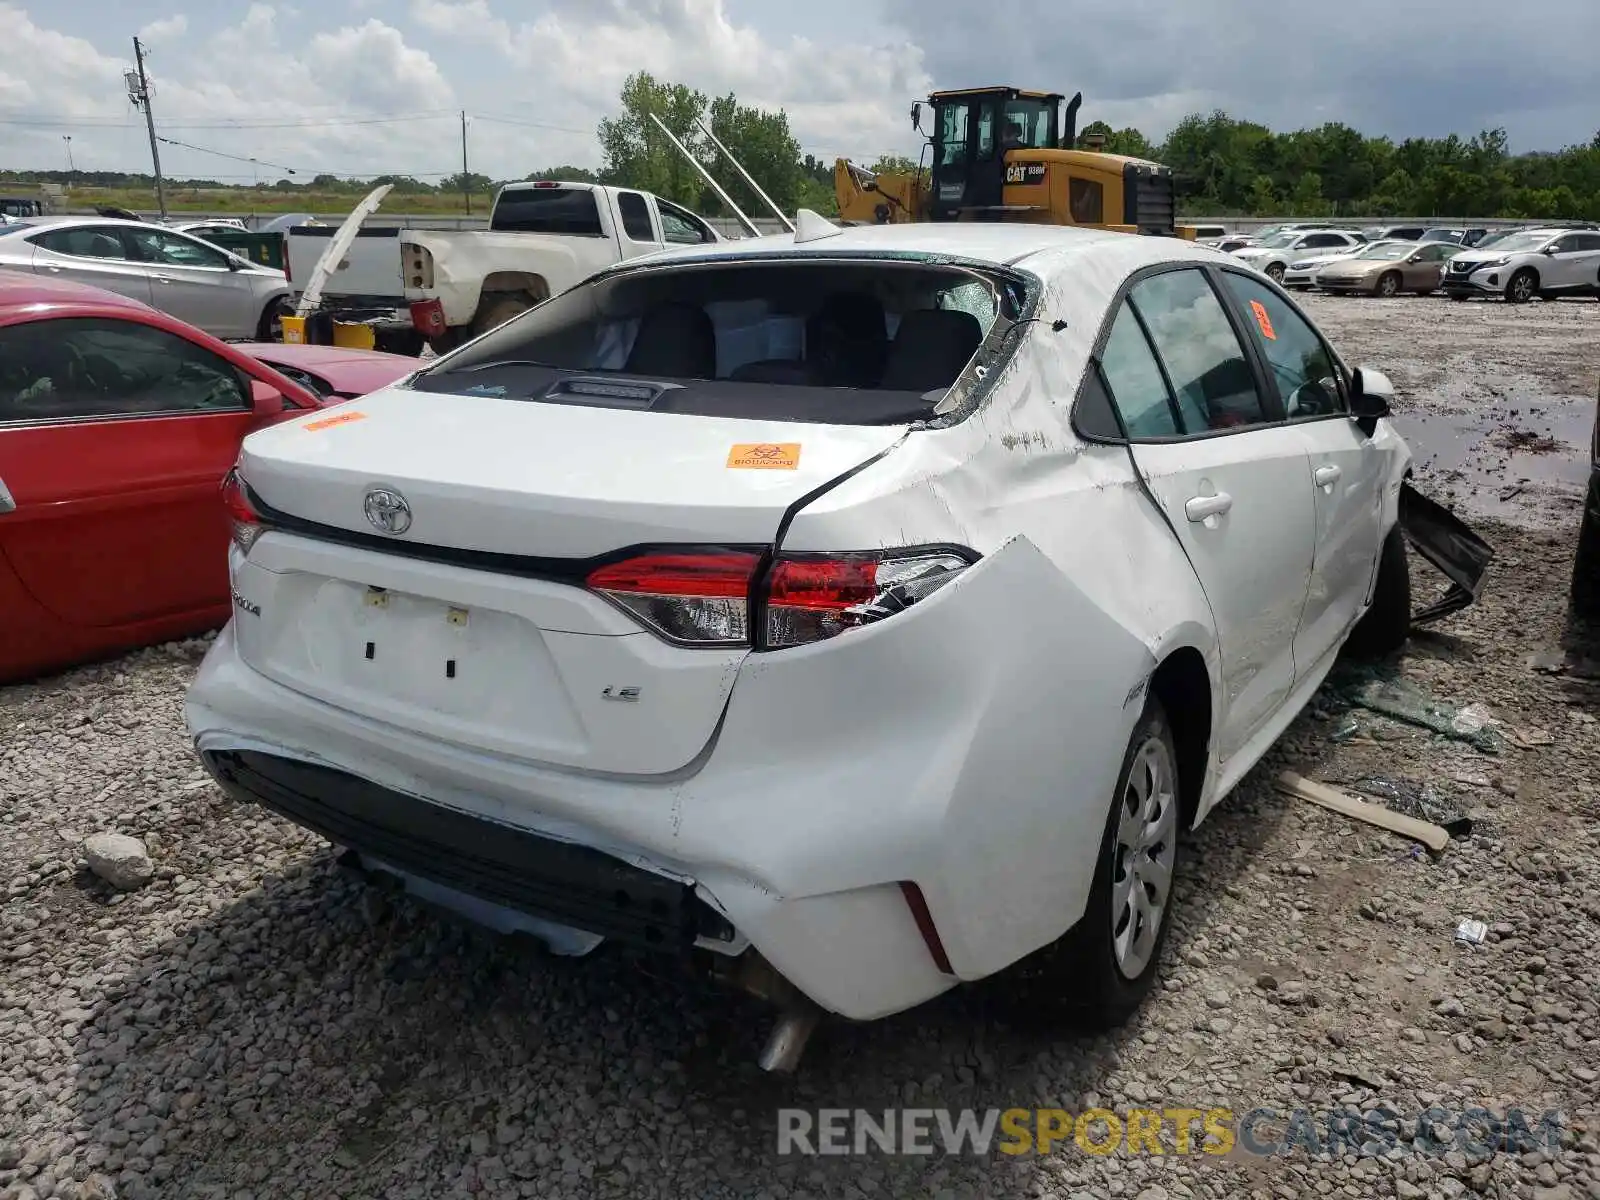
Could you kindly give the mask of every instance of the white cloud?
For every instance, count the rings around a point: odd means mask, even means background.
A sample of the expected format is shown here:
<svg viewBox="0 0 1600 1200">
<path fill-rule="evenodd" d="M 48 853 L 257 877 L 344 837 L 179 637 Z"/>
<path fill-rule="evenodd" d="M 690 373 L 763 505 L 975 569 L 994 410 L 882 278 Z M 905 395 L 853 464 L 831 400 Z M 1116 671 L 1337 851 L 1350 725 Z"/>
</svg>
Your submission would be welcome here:
<svg viewBox="0 0 1600 1200">
<path fill-rule="evenodd" d="M 178 13 L 157 20 L 141 28 L 138 35 L 143 43 L 152 44 L 178 39 L 188 30 L 188 19 L 184 14 Z"/>
</svg>

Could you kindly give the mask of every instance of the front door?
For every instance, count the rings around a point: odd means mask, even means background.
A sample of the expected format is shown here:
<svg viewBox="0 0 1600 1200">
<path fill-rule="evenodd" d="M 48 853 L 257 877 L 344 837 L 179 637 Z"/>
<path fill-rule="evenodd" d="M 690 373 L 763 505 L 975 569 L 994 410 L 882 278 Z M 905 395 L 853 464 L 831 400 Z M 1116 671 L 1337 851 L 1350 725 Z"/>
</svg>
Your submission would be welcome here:
<svg viewBox="0 0 1600 1200">
<path fill-rule="evenodd" d="M 1389 458 L 1362 431 L 1348 413 L 1347 384 L 1330 348 L 1287 298 L 1255 278 L 1228 270 L 1223 277 L 1269 370 L 1279 406 L 1308 450 L 1309 478 L 1302 483 L 1315 505 L 1315 556 L 1294 646 L 1297 677 L 1303 678 L 1336 649 L 1360 615 L 1375 576 L 1382 540 L 1382 505 Z"/>
<path fill-rule="evenodd" d="M 57 318 L 0 326 L 0 461 L 13 510 L 0 517 L 0 551 L 34 601 L 65 626 L 102 629 L 205 610 L 226 603 L 228 525 L 218 490 L 244 435 L 257 425 L 246 374 L 205 347 L 142 323 L 104 318 Z"/>
<path fill-rule="evenodd" d="M 1201 268 L 1182 268 L 1153 275 L 1136 284 L 1116 322 L 1103 358 L 1107 379 L 1132 444 L 1134 462 L 1184 548 L 1210 603 L 1219 641 L 1224 709 L 1216 720 L 1219 757 L 1229 759 L 1279 710 L 1295 683 L 1294 639 L 1305 601 L 1314 552 L 1314 509 L 1304 437 L 1293 427 L 1276 422 L 1235 323 Z"/>
<path fill-rule="evenodd" d="M 153 305 L 218 337 L 254 337 L 259 317 L 247 276 L 234 272 L 225 253 L 198 240 L 170 230 L 124 227 L 123 233 L 131 255 L 149 265 Z"/>
<path fill-rule="evenodd" d="M 932 177 L 932 200 L 935 219 L 948 220 L 959 219 L 964 209 L 996 209 L 1004 203 L 1005 156 L 1000 144 L 1002 94 L 996 93 L 942 102 L 938 110 Z"/>
</svg>

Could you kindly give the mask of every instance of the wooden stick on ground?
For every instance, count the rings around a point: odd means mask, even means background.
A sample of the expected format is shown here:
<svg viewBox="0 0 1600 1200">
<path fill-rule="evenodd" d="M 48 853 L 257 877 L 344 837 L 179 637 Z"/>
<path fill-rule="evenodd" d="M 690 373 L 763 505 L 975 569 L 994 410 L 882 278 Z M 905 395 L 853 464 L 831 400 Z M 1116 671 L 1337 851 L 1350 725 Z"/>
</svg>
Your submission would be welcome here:
<svg viewBox="0 0 1600 1200">
<path fill-rule="evenodd" d="M 1434 852 L 1442 851 L 1449 843 L 1451 837 L 1443 827 L 1404 815 L 1378 805 L 1368 803 L 1346 793 L 1285 770 L 1277 778 L 1278 787 L 1283 792 L 1312 802 L 1333 811 L 1400 834 L 1419 842 Z"/>
</svg>

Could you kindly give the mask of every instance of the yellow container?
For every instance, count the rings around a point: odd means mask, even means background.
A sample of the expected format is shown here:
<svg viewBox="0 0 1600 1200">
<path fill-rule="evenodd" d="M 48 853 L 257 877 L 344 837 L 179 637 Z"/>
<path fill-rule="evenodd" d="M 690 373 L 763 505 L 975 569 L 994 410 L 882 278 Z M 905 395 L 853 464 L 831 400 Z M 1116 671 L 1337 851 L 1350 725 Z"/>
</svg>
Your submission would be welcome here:
<svg viewBox="0 0 1600 1200">
<path fill-rule="evenodd" d="M 281 318 L 282 340 L 284 344 L 306 344 L 306 334 L 307 318 L 286 315 Z"/>
<path fill-rule="evenodd" d="M 334 321 L 332 335 L 333 345 L 337 347 L 372 350 L 375 346 L 375 334 L 372 326 L 364 323 L 346 323 Z"/>
</svg>

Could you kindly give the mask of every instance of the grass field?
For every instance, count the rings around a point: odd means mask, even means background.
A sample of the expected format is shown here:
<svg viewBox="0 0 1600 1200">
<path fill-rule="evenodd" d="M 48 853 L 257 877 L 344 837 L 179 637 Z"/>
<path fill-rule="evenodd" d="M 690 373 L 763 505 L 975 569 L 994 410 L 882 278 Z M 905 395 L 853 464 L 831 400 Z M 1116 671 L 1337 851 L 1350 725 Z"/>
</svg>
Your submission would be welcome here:
<svg viewBox="0 0 1600 1200">
<path fill-rule="evenodd" d="M 191 188 L 180 184 L 167 186 L 167 205 L 169 212 L 228 213 L 243 215 L 293 212 L 346 213 L 365 195 L 365 191 L 339 192 L 279 192 L 264 188 Z M 158 210 L 155 189 L 120 188 L 76 188 L 66 191 L 64 209 L 91 208 L 99 204 L 145 212 Z M 461 195 L 409 194 L 391 192 L 381 207 L 385 214 L 448 216 L 467 215 Z M 472 214 L 485 215 L 492 201 L 492 195 L 483 194 L 472 196 Z"/>
</svg>

